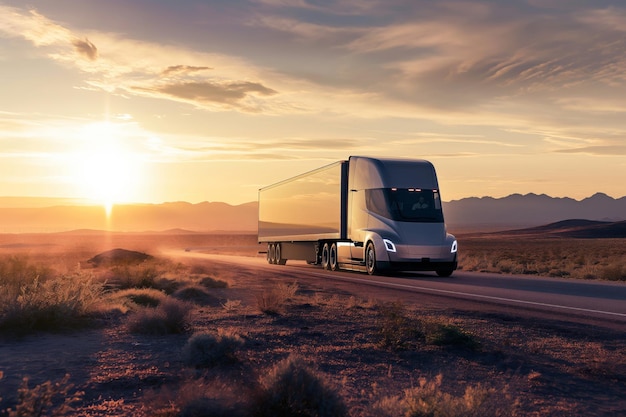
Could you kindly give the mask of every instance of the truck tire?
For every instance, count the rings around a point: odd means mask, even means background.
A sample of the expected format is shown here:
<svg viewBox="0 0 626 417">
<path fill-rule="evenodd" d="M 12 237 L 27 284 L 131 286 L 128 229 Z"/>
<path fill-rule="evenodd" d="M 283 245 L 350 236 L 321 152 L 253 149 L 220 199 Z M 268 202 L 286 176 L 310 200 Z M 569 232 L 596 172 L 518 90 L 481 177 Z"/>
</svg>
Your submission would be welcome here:
<svg viewBox="0 0 626 417">
<path fill-rule="evenodd" d="M 282 258 L 282 250 L 280 242 L 275 245 L 275 263 L 279 265 L 285 265 L 287 261 L 287 259 Z"/>
<path fill-rule="evenodd" d="M 321 256 L 321 262 L 322 268 L 326 270 L 330 269 L 330 249 L 328 243 L 324 243 Z"/>
<path fill-rule="evenodd" d="M 269 264 L 273 264 L 274 262 L 274 253 L 275 249 L 273 244 L 272 243 L 268 243 L 267 254 L 267 260 Z"/>
<path fill-rule="evenodd" d="M 336 243 L 332 243 L 330 247 L 329 254 L 329 268 L 330 270 L 335 271 L 339 270 L 338 257 L 337 245 Z"/>
<path fill-rule="evenodd" d="M 441 277 L 449 277 L 453 274 L 454 270 L 455 269 L 450 268 L 447 268 L 443 269 L 439 269 L 435 271 L 438 276 Z"/>
<path fill-rule="evenodd" d="M 365 252 L 365 262 L 366 270 L 369 275 L 376 275 L 378 272 L 375 249 L 373 242 L 368 242 Z"/>
</svg>

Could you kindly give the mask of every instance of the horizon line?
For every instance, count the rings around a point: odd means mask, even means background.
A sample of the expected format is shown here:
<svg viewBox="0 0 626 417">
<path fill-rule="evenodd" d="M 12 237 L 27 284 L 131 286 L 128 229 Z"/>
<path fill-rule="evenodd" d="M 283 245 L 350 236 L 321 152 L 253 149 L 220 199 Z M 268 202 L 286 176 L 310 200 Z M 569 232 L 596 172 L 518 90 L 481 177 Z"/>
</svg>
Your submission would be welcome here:
<svg viewBox="0 0 626 417">
<path fill-rule="evenodd" d="M 26 196 L 0 196 L 0 208 L 41 208 L 63 206 L 73 206 L 96 207 L 105 206 L 105 202 L 87 198 L 75 197 Z M 553 196 L 543 193 L 539 194 L 531 192 L 524 194 L 520 192 L 514 192 L 505 196 L 495 197 L 487 195 L 479 196 L 469 196 L 448 200 L 443 200 L 444 204 L 468 199 L 482 199 L 489 198 L 497 200 L 517 196 L 545 196 L 554 199 L 570 199 L 579 202 L 592 198 L 599 195 L 608 197 L 614 200 L 619 200 L 626 197 L 626 195 L 615 197 L 603 192 L 599 191 L 589 196 L 579 199 L 567 196 Z M 195 202 L 183 200 L 169 200 L 158 202 L 113 202 L 112 206 L 127 206 L 176 204 L 178 203 L 194 205 L 203 204 L 226 204 L 234 207 L 258 202 L 258 200 L 253 200 L 241 203 L 233 203 L 225 201 L 214 201 L 204 200 Z M 30 202 L 30 204 L 23 205 L 19 202 Z M 5 205 L 5 203 L 12 201 L 11 205 Z"/>
</svg>

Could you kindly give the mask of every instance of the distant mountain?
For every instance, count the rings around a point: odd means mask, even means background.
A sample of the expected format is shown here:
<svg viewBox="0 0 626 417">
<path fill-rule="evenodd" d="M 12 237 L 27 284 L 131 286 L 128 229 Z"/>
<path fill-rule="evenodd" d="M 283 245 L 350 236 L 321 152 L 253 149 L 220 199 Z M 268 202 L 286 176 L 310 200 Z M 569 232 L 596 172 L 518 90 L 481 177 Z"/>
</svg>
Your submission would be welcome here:
<svg viewBox="0 0 626 417">
<path fill-rule="evenodd" d="M 56 232 L 83 229 L 137 232 L 155 231 L 173 233 L 206 232 L 257 232 L 258 203 L 254 202 L 238 205 L 231 205 L 220 202 L 204 202 L 196 204 L 177 202 L 158 204 L 134 204 L 114 206 L 111 217 L 107 218 L 103 206 L 70 204 L 69 200 L 61 200 L 63 204 L 42 205 L 46 201 L 58 204 L 58 200 L 17 199 L 4 197 L 0 199 L 0 233 Z M 608 222 L 626 221 L 626 197 L 615 199 L 601 192 L 579 201 L 569 198 L 556 198 L 545 195 L 529 194 L 523 195 L 515 194 L 502 198 L 483 197 L 479 198 L 473 197 L 443 203 L 444 213 L 449 230 L 454 233 L 519 229 L 545 225 L 568 219 L 583 219 Z M 16 207 L 21 201 L 25 207 Z"/>
<path fill-rule="evenodd" d="M 446 222 L 451 230 L 500 230 L 538 226 L 556 222 L 566 219 L 583 219 L 614 222 L 626 220 L 626 197 L 615 199 L 603 193 L 599 193 L 579 201 L 569 198 L 556 198 L 545 195 L 529 194 L 523 195 L 515 194 L 502 198 L 483 197 L 479 198 L 472 197 L 443 203 Z"/>
<path fill-rule="evenodd" d="M 0 233 L 31 233 L 68 231 L 80 229 L 123 231 L 128 232 L 163 231 L 186 233 L 190 231 L 209 232 L 227 231 L 232 232 L 256 232 L 258 211 L 256 202 L 239 205 L 231 205 L 219 202 L 206 202 L 195 204 L 183 202 L 172 202 L 174 203 L 117 205 L 112 208 L 111 216 L 107 218 L 105 210 L 103 206 L 58 205 L 46 207 L 0 207 Z"/>
<path fill-rule="evenodd" d="M 492 235 L 524 236 L 527 237 L 539 236 L 544 237 L 559 237 L 582 238 L 626 238 L 626 221 L 616 222 L 609 222 L 595 221 L 580 219 L 570 219 L 541 226 L 529 228 L 490 233 Z"/>
</svg>

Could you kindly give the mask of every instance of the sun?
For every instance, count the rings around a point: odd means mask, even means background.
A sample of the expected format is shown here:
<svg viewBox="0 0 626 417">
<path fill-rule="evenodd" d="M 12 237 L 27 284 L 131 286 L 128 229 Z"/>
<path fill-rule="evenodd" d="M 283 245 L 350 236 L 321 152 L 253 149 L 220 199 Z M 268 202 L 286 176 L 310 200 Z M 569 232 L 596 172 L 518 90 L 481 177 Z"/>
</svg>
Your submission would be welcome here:
<svg viewBox="0 0 626 417">
<path fill-rule="evenodd" d="M 133 202 L 141 177 L 141 159 L 138 153 L 132 149 L 128 135 L 124 133 L 124 125 L 107 122 L 101 122 L 84 126 L 81 130 L 78 148 L 72 156 L 73 175 L 83 197 L 97 202 L 105 207 L 108 217 L 115 203 Z"/>
</svg>

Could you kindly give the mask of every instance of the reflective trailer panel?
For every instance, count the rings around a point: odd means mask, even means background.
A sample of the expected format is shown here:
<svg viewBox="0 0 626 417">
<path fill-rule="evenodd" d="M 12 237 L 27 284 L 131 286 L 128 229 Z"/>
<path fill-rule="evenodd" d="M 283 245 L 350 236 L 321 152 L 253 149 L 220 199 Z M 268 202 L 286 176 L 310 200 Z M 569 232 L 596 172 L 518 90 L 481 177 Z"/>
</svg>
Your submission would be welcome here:
<svg viewBox="0 0 626 417">
<path fill-rule="evenodd" d="M 258 236 L 260 242 L 275 241 L 301 241 L 325 239 L 337 239 L 341 238 L 342 220 L 342 167 L 343 161 L 341 161 L 264 188 L 259 191 L 259 224 Z"/>
</svg>

